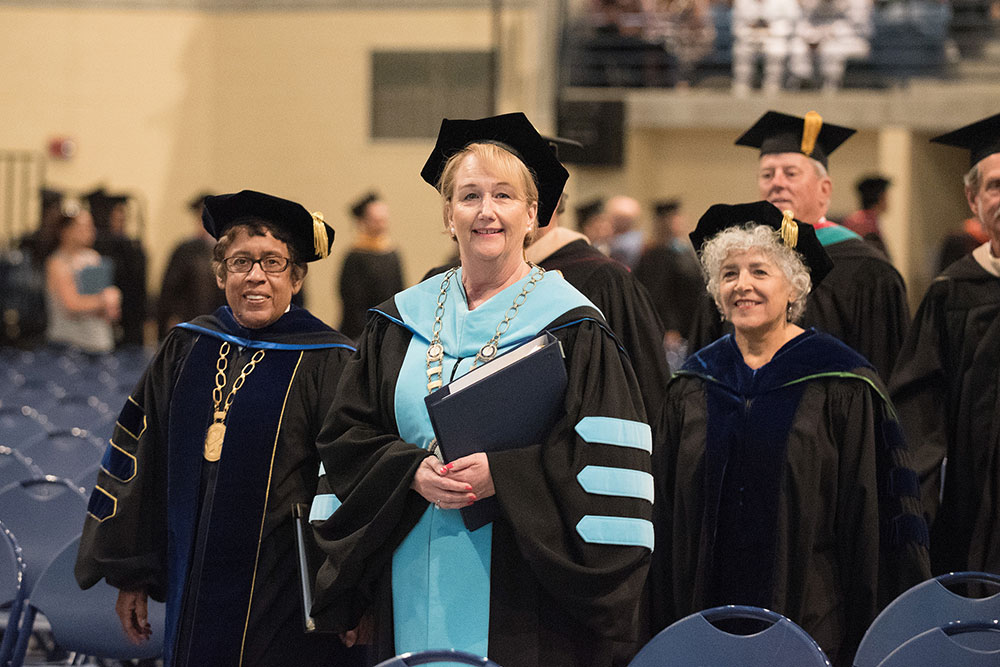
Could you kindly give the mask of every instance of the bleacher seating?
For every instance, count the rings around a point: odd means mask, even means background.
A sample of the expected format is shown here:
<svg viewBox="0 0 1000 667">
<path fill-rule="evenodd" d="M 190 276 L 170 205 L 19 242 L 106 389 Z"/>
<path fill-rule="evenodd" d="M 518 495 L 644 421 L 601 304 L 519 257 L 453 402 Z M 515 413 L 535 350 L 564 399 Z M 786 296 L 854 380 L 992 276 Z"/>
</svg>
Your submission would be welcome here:
<svg viewBox="0 0 1000 667">
<path fill-rule="evenodd" d="M 849 62 L 844 87 L 886 88 L 920 77 L 947 78 L 950 74 L 950 50 L 961 35 L 959 50 L 972 55 L 993 32 L 988 3 L 983 0 L 959 0 L 958 4 L 936 0 L 894 0 L 876 3 L 873 13 L 873 31 L 870 57 Z M 579 22 L 567 28 L 563 41 L 563 85 L 582 87 L 669 87 L 674 84 L 673 59 L 659 44 L 645 42 L 637 37 L 622 37 L 593 32 Z M 693 85 L 729 85 L 732 57 L 731 7 L 726 3 L 713 3 L 710 9 L 715 30 L 715 38 L 710 53 L 699 61 L 693 76 Z"/>
</svg>

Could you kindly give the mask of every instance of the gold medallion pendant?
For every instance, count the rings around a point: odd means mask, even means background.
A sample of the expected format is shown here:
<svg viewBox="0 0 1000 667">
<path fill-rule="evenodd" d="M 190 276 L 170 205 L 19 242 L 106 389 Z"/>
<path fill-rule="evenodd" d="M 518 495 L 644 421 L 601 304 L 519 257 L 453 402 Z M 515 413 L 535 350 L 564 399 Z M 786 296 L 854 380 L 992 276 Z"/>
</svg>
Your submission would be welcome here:
<svg viewBox="0 0 1000 667">
<path fill-rule="evenodd" d="M 221 458 L 221 453 L 226 430 L 226 425 L 220 421 L 216 421 L 211 424 L 208 429 L 205 440 L 204 449 L 204 458 L 209 461 L 217 461 Z"/>
</svg>

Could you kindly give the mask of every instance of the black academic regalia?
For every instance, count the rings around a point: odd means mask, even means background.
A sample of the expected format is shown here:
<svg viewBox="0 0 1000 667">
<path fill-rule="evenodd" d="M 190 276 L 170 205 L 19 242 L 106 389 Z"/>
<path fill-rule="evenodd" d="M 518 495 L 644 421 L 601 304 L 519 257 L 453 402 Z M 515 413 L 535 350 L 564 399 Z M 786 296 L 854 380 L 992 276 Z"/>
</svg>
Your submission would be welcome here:
<svg viewBox="0 0 1000 667">
<path fill-rule="evenodd" d="M 678 332 L 682 336 L 686 336 L 705 289 L 700 264 L 690 244 L 685 241 L 681 246 L 660 244 L 649 247 L 643 253 L 634 271 L 635 277 L 645 286 L 652 298 L 658 314 L 666 329 Z"/>
<path fill-rule="evenodd" d="M 305 634 L 292 517 L 292 504 L 312 501 L 320 467 L 314 441 L 333 397 L 343 365 L 354 349 L 349 340 L 296 306 L 271 325 L 254 331 L 239 326 L 228 307 L 172 329 L 120 414 L 88 507 L 75 574 L 84 589 L 103 579 L 119 589 L 146 589 L 152 598 L 166 601 L 165 665 L 307 665 L 356 664 L 343 654 L 337 636 Z M 212 419 L 216 368 L 223 342 L 230 342 L 225 397 L 253 354 L 264 353 L 232 401 L 220 460 L 214 463 L 204 459 L 205 432 Z"/>
<path fill-rule="evenodd" d="M 581 238 L 565 245 L 538 263 L 543 269 L 560 271 L 566 280 L 597 306 L 629 356 L 639 384 L 647 414 L 652 416 L 661 404 L 669 374 L 664 354 L 663 341 L 664 328 L 658 317 L 651 295 L 624 265 L 609 258 Z"/>
<path fill-rule="evenodd" d="M 367 310 L 390 298 L 404 288 L 404 284 L 400 259 L 396 251 L 376 252 L 353 247 L 346 255 L 340 275 L 339 290 L 342 301 L 342 318 L 340 330 L 344 335 L 356 340 L 363 331 Z"/>
<path fill-rule="evenodd" d="M 210 314 L 225 304 L 225 292 L 218 287 L 216 277 L 212 267 L 213 241 L 198 238 L 185 241 L 177 246 L 170 257 L 164 274 L 158 302 L 158 335 L 161 340 L 166 336 L 173 323 L 189 321 L 200 315 Z"/>
<path fill-rule="evenodd" d="M 394 586 L 395 569 L 413 535 L 429 521 L 452 521 L 453 531 L 439 537 L 445 540 L 473 540 L 480 531 L 493 530 L 483 566 L 457 571 L 431 559 L 427 577 L 440 583 L 433 571 L 444 571 L 446 587 L 457 597 L 473 596 L 471 581 L 486 573 L 489 657 L 500 664 L 524 667 L 611 666 L 615 641 L 636 639 L 638 603 L 650 555 L 647 546 L 619 542 L 610 534 L 605 544 L 583 539 L 578 525 L 586 515 L 615 515 L 621 523 L 650 531 L 645 539 L 652 539 L 649 502 L 645 498 L 585 493 L 576 477 L 587 466 L 621 470 L 651 482 L 649 453 L 625 432 L 649 434 L 635 378 L 612 334 L 592 306 L 573 307 L 553 321 L 543 319 L 563 310 L 560 304 L 547 301 L 549 283 L 566 284 L 556 274 L 546 274 L 513 320 L 509 336 L 518 339 L 547 328 L 562 342 L 567 370 L 566 410 L 545 442 L 488 454 L 500 518 L 470 534 L 455 510 L 437 510 L 409 487 L 432 434 L 422 400 L 427 393 L 424 357 L 441 279 L 437 276 L 406 291 L 372 311 L 357 354 L 346 366 L 341 384 L 354 390 L 340 393 L 318 443 L 331 489 L 343 503 L 315 532 L 329 558 L 319 573 L 313 615 L 319 626 L 342 630 L 353 628 L 366 611 L 374 617 L 376 660 L 410 648 L 395 645 L 396 637 L 409 630 L 396 626 L 395 599 L 409 595 L 405 585 Z M 491 331 L 521 286 L 520 282 L 474 310 L 457 316 L 460 276 L 454 277 L 443 328 L 445 382 L 469 370 L 468 351 L 481 344 L 478 334 Z M 432 635 L 469 622 L 445 606 L 441 617 L 417 628 Z M 585 442 L 583 423 L 612 425 L 624 439 L 615 447 L 604 438 Z M 503 396 L 483 409 L 505 409 L 515 416 L 519 405 L 530 409 L 531 395 Z M 416 290 L 422 316 L 402 315 L 401 300 Z M 399 433 L 422 428 L 418 445 L 404 441 Z M 476 338 L 462 346 L 457 360 L 452 357 L 455 338 Z M 467 634 L 451 632 L 457 644 L 438 648 L 460 647 Z M 587 301 L 567 285 L 556 292 L 573 292 L 580 304 Z M 472 319 L 480 320 L 473 335 L 464 327 Z M 421 600 L 416 612 L 437 602 Z M 451 317 L 464 323 L 455 333 Z"/>
<path fill-rule="evenodd" d="M 120 338 L 116 341 L 122 345 L 142 345 L 144 341 L 144 328 L 147 315 L 147 260 L 145 251 L 140 241 L 106 231 L 100 231 L 94 245 L 95 250 L 112 260 L 114 268 L 112 283 L 121 290 L 121 303 Z"/>
<path fill-rule="evenodd" d="M 853 238 L 823 245 L 834 265 L 832 270 L 809 295 L 802 325 L 815 328 L 830 334 L 858 352 L 874 366 L 880 377 L 889 376 L 909 324 L 910 317 L 904 282 L 898 272 L 877 249 L 852 233 Z M 731 325 L 722 323 L 718 310 L 711 298 L 705 295 L 693 323 L 689 338 L 690 350 L 703 347 L 732 329 Z M 824 239 L 820 229 L 817 233 L 822 243 Z"/>
<path fill-rule="evenodd" d="M 654 444 L 654 472 L 657 488 L 654 512 L 658 546 L 651 567 L 652 633 L 691 613 L 722 604 L 746 604 L 765 607 L 788 616 L 813 636 L 836 665 L 850 665 L 857 645 L 879 610 L 896 596 L 929 576 L 926 526 L 921 516 L 917 476 L 909 466 L 905 443 L 880 379 L 859 355 L 831 337 L 809 329 L 782 347 L 768 364 L 754 371 L 747 367 L 732 336 L 728 335 L 691 356 L 673 379 L 655 432 L 662 439 Z"/>
<path fill-rule="evenodd" d="M 1000 396 L 998 392 L 1000 360 L 1000 279 L 985 271 L 970 254 L 947 268 L 930 286 L 920 306 L 901 351 L 891 381 L 892 396 L 915 453 L 915 461 L 921 477 L 925 507 L 931 518 L 931 561 L 934 574 L 965 570 L 1000 572 L 1000 494 L 996 488 L 1000 477 Z M 943 500 L 939 503 L 942 460 L 947 457 Z"/>
</svg>

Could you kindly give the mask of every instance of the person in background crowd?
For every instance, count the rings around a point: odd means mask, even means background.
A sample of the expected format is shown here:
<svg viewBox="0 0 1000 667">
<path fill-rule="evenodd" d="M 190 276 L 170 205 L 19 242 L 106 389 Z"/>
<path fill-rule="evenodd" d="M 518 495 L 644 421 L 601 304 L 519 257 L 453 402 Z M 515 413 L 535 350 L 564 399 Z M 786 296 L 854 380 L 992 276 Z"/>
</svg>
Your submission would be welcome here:
<svg viewBox="0 0 1000 667">
<path fill-rule="evenodd" d="M 547 271 L 559 271 L 565 279 L 591 301 L 601 312 L 628 354 L 637 377 L 647 414 L 653 414 L 661 403 L 669 373 L 660 343 L 664 333 L 649 293 L 624 266 L 592 247 L 585 235 L 561 226 L 562 215 L 566 206 L 566 194 L 560 200 L 549 224 L 540 228 L 535 240 L 525 251 L 526 260 L 535 263 Z"/>
<path fill-rule="evenodd" d="M 682 213 L 680 200 L 674 199 L 654 204 L 653 242 L 645 248 L 634 272 L 635 277 L 644 285 L 651 296 L 661 321 L 665 327 L 664 346 L 671 369 L 675 371 L 686 356 L 686 338 L 704 291 L 704 283 L 697 257 L 688 237 L 690 229 L 686 216 Z"/>
<path fill-rule="evenodd" d="M 872 20 L 873 0 L 799 0 L 801 13 L 790 39 L 789 46 L 788 69 L 799 85 L 812 82 L 818 68 L 823 92 L 837 91 L 842 85 L 848 59 L 863 59 L 869 55 L 873 25 Z"/>
<path fill-rule="evenodd" d="M 18 245 L 20 249 L 28 254 L 35 266 L 42 268 L 45 257 L 45 245 L 47 241 L 53 238 L 53 230 L 63 215 L 63 201 L 66 195 L 61 191 L 42 187 L 39 192 L 39 221 L 36 229 L 22 237 Z"/>
<path fill-rule="evenodd" d="M 225 293 L 217 287 L 212 261 L 212 252 L 215 241 L 202 224 L 203 202 L 211 193 L 200 193 L 187 204 L 197 225 L 193 236 L 182 242 L 172 252 L 164 273 L 157 307 L 158 333 L 159 339 L 163 340 L 171 328 L 179 323 L 189 321 L 200 315 L 209 315 L 225 303 Z"/>
<path fill-rule="evenodd" d="M 577 206 L 575 210 L 577 230 L 587 238 L 592 246 L 606 256 L 610 254 L 610 243 L 614 233 L 613 225 L 611 220 L 604 210 L 604 200 L 597 198 Z"/>
<path fill-rule="evenodd" d="M 638 201 L 631 197 L 619 195 L 608 200 L 604 207 L 604 213 L 610 217 L 614 234 L 610 243 L 610 256 L 630 269 L 634 267 L 638 261 L 644 244 L 644 236 L 640 226 L 640 221 L 642 209 Z"/>
<path fill-rule="evenodd" d="M 760 149 L 757 183 L 760 196 L 783 210 L 791 210 L 797 219 L 813 226 L 821 243 L 834 262 L 832 273 L 809 296 L 803 322 L 837 338 L 869 360 L 882 377 L 888 377 L 906 332 L 910 318 L 905 286 L 900 275 L 883 254 L 851 231 L 826 219 L 834 184 L 827 170 L 828 156 L 853 134 L 856 130 L 827 123 L 815 112 L 809 112 L 805 118 L 768 111 L 735 144 Z M 693 323 L 689 342 L 692 349 L 698 349 L 718 338 L 725 330 L 712 303 L 704 298 Z"/>
<path fill-rule="evenodd" d="M 97 230 L 97 238 L 93 248 L 113 262 L 113 281 L 122 293 L 120 330 L 115 340 L 120 345 L 142 345 L 144 341 L 144 332 L 147 315 L 147 256 L 140 240 L 131 238 L 126 234 L 125 225 L 128 218 L 128 195 L 111 195 L 101 187 L 85 195 Z"/>
<path fill-rule="evenodd" d="M 970 169 L 963 178 L 969 207 L 987 233 L 988 240 L 944 270 L 930 285 L 919 307 L 894 369 L 890 387 L 909 440 L 916 446 L 916 464 L 922 480 L 924 506 L 931 520 L 931 563 L 934 574 L 970 570 L 1000 573 L 1000 420 L 1000 210 L 1000 113 L 931 140 L 935 142 L 970 150 Z"/>
<path fill-rule="evenodd" d="M 352 342 L 291 302 L 292 294 L 300 289 L 309 262 L 328 257 L 334 230 L 297 203 L 258 192 L 248 191 L 205 198 L 204 225 L 217 242 L 213 255 L 217 284 L 226 294 L 227 306 L 172 328 L 118 417 L 88 508 L 76 566 L 76 579 L 86 589 L 103 579 L 120 591 L 116 608 L 126 634 L 137 644 L 148 639 L 147 597 L 167 601 L 163 660 L 166 667 L 240 665 L 266 667 L 360 666 L 362 657 L 347 651 L 335 635 L 305 634 L 292 506 L 313 500 L 321 464 L 314 443 L 334 396 L 342 368 L 354 350 Z"/>
<path fill-rule="evenodd" d="M 848 667 L 866 630 L 882 608 L 906 590 L 928 578 L 927 528 L 923 518 L 917 476 L 910 466 L 905 443 L 883 383 L 869 362 L 838 340 L 815 329 L 798 326 L 811 286 L 830 276 L 833 265 L 811 226 L 796 221 L 766 201 L 748 204 L 712 206 L 700 219 L 691 241 L 699 250 L 712 300 L 735 330 L 692 355 L 668 385 L 668 396 L 654 430 L 655 525 L 658 540 L 650 570 L 651 634 L 696 611 L 723 605 L 753 605 L 777 611 L 803 627 L 818 643 L 836 667 Z"/>
<path fill-rule="evenodd" d="M 47 317 L 46 339 L 51 343 L 70 346 L 91 354 L 106 354 L 114 350 L 112 326 L 120 317 L 121 293 L 111 282 L 110 267 L 93 248 L 96 233 L 91 214 L 76 201 L 66 201 L 60 216 L 49 230 L 51 235 L 46 247 L 44 264 L 45 268 Z"/>
<path fill-rule="evenodd" d="M 357 340 L 363 330 L 368 309 L 381 303 L 404 288 L 403 273 L 400 259 L 389 236 L 389 207 L 375 192 L 368 192 L 350 207 L 350 213 L 355 222 L 358 233 L 352 246 L 345 257 L 339 280 L 339 291 L 342 302 L 341 333 Z"/>
<path fill-rule="evenodd" d="M 330 489 L 343 504 L 315 532 L 329 559 L 319 572 L 313 614 L 318 627 L 335 629 L 349 638 L 373 633 L 378 661 L 408 651 L 451 647 L 490 657 L 499 664 L 526 667 L 610 667 L 618 643 L 637 640 L 639 599 L 652 546 L 650 438 L 639 388 L 627 358 L 595 307 L 558 274 L 527 263 L 523 254 L 526 240 L 550 220 L 569 174 L 522 113 L 475 120 L 443 120 L 437 143 L 420 174 L 441 193 L 445 227 L 458 243 L 462 264 L 400 293 L 374 310 L 355 355 L 344 370 L 341 391 L 318 441 Z M 567 379 L 563 412 L 548 434 L 533 442 L 509 443 L 512 448 L 469 454 L 444 464 L 434 453 L 437 447 L 424 397 L 487 360 L 547 330 L 561 342 Z M 517 390 L 480 407 L 513 420 L 532 407 L 533 397 Z M 492 521 L 470 531 L 458 510 L 494 497 L 497 509 Z M 610 489 L 577 480 L 584 471 L 638 481 L 635 489 L 615 484 Z"/>
<path fill-rule="evenodd" d="M 676 86 L 686 88 L 692 81 L 696 64 L 711 52 L 715 35 L 715 29 L 708 0 L 645 0 L 645 19 L 644 35 L 648 41 L 661 43 L 664 47 L 676 60 Z"/>
<path fill-rule="evenodd" d="M 880 218 L 888 209 L 888 200 L 887 191 L 891 181 L 881 176 L 875 175 L 860 179 L 856 185 L 860 203 L 860 209 L 849 215 L 843 220 L 841 224 L 857 234 L 885 253 L 886 249 L 881 235 Z"/>
<path fill-rule="evenodd" d="M 732 49 L 733 93 L 741 98 L 747 96 L 753 86 L 759 59 L 763 61 L 762 89 L 770 95 L 779 91 L 785 84 L 785 67 L 789 49 L 789 42 L 801 12 L 798 0 L 734 0 L 732 12 L 732 30 L 733 44 Z"/>
</svg>

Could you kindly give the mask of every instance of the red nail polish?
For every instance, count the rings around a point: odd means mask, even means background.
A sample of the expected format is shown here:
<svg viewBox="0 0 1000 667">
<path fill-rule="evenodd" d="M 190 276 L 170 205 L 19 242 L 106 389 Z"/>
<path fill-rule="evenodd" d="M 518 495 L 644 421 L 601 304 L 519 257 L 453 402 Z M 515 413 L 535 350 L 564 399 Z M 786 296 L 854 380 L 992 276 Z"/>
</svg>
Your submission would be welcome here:
<svg viewBox="0 0 1000 667">
<path fill-rule="evenodd" d="M 470 485 L 466 485 L 465 490 L 470 491 L 474 490 L 472 489 L 474 488 Z"/>
<path fill-rule="evenodd" d="M 454 464 L 453 463 L 449 463 L 444 467 L 449 470 L 450 470 L 453 468 Z"/>
<path fill-rule="evenodd" d="M 443 475 L 447 473 L 447 467 L 441 467 L 439 470 L 439 474 Z"/>
</svg>

